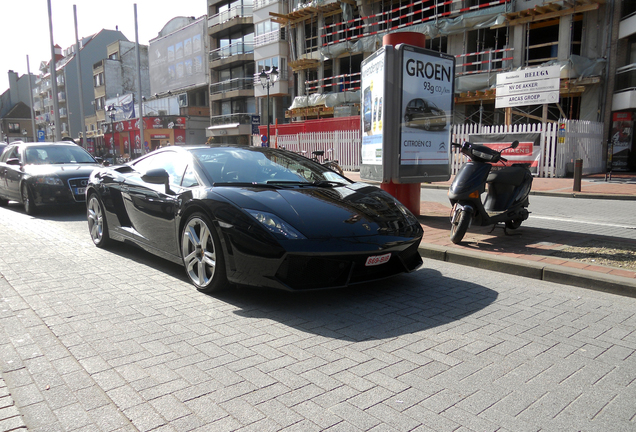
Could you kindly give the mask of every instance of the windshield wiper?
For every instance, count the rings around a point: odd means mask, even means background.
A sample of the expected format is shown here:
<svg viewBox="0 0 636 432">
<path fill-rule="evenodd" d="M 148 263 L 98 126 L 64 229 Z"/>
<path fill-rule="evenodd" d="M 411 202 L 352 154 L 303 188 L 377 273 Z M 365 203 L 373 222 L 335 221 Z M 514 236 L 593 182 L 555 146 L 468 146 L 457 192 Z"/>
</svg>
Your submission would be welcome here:
<svg viewBox="0 0 636 432">
<path fill-rule="evenodd" d="M 341 182 L 326 180 L 318 180 L 311 183 L 311 184 L 315 186 L 322 187 L 344 186 L 345 184 Z"/>
<path fill-rule="evenodd" d="M 282 187 L 275 184 L 262 183 L 252 182 L 213 182 L 213 186 L 217 187 L 221 186 L 222 187 L 228 187 L 226 186 L 235 187 L 250 187 L 273 188 L 278 188 Z"/>
<path fill-rule="evenodd" d="M 268 184 L 281 185 L 288 186 L 300 186 L 311 185 L 312 183 L 300 181 L 298 180 L 269 180 L 265 182 Z"/>
</svg>

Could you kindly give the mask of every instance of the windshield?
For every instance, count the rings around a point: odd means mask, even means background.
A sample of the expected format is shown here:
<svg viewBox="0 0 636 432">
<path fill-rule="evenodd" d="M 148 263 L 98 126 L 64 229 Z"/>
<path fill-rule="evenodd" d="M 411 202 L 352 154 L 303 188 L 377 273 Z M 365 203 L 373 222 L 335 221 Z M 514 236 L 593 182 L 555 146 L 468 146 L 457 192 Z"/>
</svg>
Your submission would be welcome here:
<svg viewBox="0 0 636 432">
<path fill-rule="evenodd" d="M 193 154 L 213 183 L 232 184 L 246 183 L 257 184 L 286 185 L 295 185 L 314 184 L 326 182 L 336 184 L 350 184 L 350 181 L 325 167 L 298 154 L 288 151 L 276 149 L 257 147 L 248 147 L 244 148 L 207 148 L 192 150 Z"/>
<path fill-rule="evenodd" d="M 69 145 L 58 146 L 54 145 L 47 145 L 43 146 L 36 146 L 28 147 L 25 152 L 26 164 L 64 164 L 71 163 L 75 164 L 88 163 L 96 163 L 93 157 L 83 149 L 81 147 Z"/>
</svg>

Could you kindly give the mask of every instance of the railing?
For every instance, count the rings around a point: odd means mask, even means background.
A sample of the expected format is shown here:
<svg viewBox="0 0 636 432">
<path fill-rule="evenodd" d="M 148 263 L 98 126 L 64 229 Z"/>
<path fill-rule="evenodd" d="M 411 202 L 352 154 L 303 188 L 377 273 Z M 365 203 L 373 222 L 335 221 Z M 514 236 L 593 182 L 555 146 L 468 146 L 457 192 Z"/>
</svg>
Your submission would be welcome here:
<svg viewBox="0 0 636 432">
<path fill-rule="evenodd" d="M 236 113 L 233 114 L 214 116 L 210 118 L 211 126 L 216 126 L 233 124 L 248 125 L 252 125 L 252 116 L 255 114 L 245 113 Z"/>
<path fill-rule="evenodd" d="M 343 74 L 316 80 L 311 80 L 305 81 L 307 91 L 313 91 L 322 88 L 327 88 L 335 86 L 339 87 L 339 90 L 348 91 L 359 90 L 361 81 L 361 73 L 348 74 Z M 332 88 L 330 91 L 334 91 Z"/>
<path fill-rule="evenodd" d="M 286 35 L 284 27 L 279 29 L 275 30 L 255 37 L 254 42 L 254 46 L 258 47 L 277 42 L 282 40 L 286 40 Z"/>
<path fill-rule="evenodd" d="M 239 42 L 222 47 L 214 50 L 209 53 L 209 61 L 211 62 L 217 60 L 228 58 L 232 56 L 244 54 L 253 54 L 254 50 L 254 44 L 252 43 Z"/>
<path fill-rule="evenodd" d="M 237 90 L 250 90 L 254 88 L 254 80 L 250 78 L 238 78 L 212 84 L 210 86 L 210 94 L 214 94 Z"/>
<path fill-rule="evenodd" d="M 615 84 L 615 92 L 617 92 L 636 89 L 636 64 L 632 64 L 616 69 Z"/>
<path fill-rule="evenodd" d="M 491 49 L 478 52 L 469 53 L 456 55 L 455 58 L 459 61 L 464 61 L 464 63 L 456 64 L 456 75 L 463 75 L 490 72 L 498 72 L 506 69 L 504 62 L 511 62 L 513 58 L 511 54 L 507 54 L 515 49 L 513 48 L 506 48 L 502 49 Z M 468 71 L 465 69 L 472 66 L 477 66 L 476 70 Z M 460 68 L 464 68 L 464 71 L 459 71 Z M 500 67 L 494 67 L 496 63 Z"/>
<path fill-rule="evenodd" d="M 249 5 L 237 5 L 226 11 L 224 11 L 212 16 L 208 20 L 208 27 L 212 27 L 223 23 L 235 18 L 244 17 L 251 17 L 253 14 L 253 6 Z"/>
<path fill-rule="evenodd" d="M 469 3 L 462 0 L 449 0 L 441 2 L 430 0 L 419 0 L 398 6 L 390 10 L 367 16 L 361 16 L 350 20 L 324 25 L 320 45 L 326 46 L 377 34 L 394 31 L 415 25 L 437 20 L 462 13 L 500 5 L 510 2 L 510 0 L 496 0 L 486 3 L 464 7 L 461 6 Z M 454 4 L 459 4 L 457 8 Z"/>
<path fill-rule="evenodd" d="M 286 69 L 284 70 L 278 70 L 279 75 L 278 78 L 277 82 L 286 81 L 288 80 L 288 73 Z M 259 77 L 259 74 L 255 74 L 253 78 L 253 82 L 255 87 L 262 87 L 262 84 Z M 274 84 L 270 84 L 270 89 L 273 85 Z"/>
<path fill-rule="evenodd" d="M 262 8 L 271 4 L 278 3 L 279 0 L 255 0 L 253 5 L 253 9 L 256 10 Z"/>
</svg>

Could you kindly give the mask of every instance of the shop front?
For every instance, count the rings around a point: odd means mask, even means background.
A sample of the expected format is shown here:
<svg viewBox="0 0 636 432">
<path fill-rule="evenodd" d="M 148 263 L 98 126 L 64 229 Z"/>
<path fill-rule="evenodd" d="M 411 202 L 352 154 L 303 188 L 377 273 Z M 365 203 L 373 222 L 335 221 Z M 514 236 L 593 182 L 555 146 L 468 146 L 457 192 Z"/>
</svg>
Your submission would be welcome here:
<svg viewBox="0 0 636 432">
<path fill-rule="evenodd" d="M 143 148 L 139 125 L 139 119 L 131 119 L 105 124 L 106 130 L 104 136 L 106 157 L 125 161 L 139 157 L 144 154 L 164 146 L 185 144 L 186 138 L 186 117 L 174 116 L 161 116 L 159 117 L 144 117 L 144 131 Z"/>
</svg>

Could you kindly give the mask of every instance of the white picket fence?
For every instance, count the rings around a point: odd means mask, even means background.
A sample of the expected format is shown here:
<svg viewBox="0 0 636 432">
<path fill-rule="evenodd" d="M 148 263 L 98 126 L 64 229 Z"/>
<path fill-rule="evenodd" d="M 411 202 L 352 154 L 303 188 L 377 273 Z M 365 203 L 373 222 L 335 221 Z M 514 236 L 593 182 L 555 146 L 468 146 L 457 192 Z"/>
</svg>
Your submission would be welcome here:
<svg viewBox="0 0 636 432">
<path fill-rule="evenodd" d="M 275 141 L 278 147 L 283 147 L 287 150 L 302 154 L 310 158 L 312 157 L 312 152 L 318 150 L 324 150 L 324 159 L 335 159 L 344 170 L 349 171 L 359 170 L 361 162 L 360 149 L 361 143 L 359 130 L 352 131 L 347 131 L 303 133 L 295 135 L 278 135 Z"/>
<path fill-rule="evenodd" d="M 562 120 L 557 123 L 552 123 L 517 125 L 480 126 L 476 124 L 454 125 L 452 131 L 452 142 L 461 142 L 469 140 L 469 134 L 496 134 L 537 133 L 541 134 L 540 142 L 541 146 L 537 173 L 537 177 L 563 177 L 573 173 L 575 159 L 583 159 L 583 174 L 605 172 L 605 164 L 603 160 L 603 123 L 574 120 Z M 458 149 L 453 149 L 452 160 L 452 174 L 456 174 L 466 157 L 460 153 Z M 559 125 L 565 125 L 561 129 Z"/>
<path fill-rule="evenodd" d="M 605 171 L 605 163 L 603 159 L 603 124 L 596 122 L 572 120 L 562 120 L 556 123 L 517 125 L 482 126 L 475 124 L 453 125 L 451 141 L 460 143 L 469 139 L 470 134 L 494 134 L 539 133 L 541 145 L 540 156 L 538 163 L 537 177 L 563 177 L 573 173 L 574 160 L 583 159 L 583 174 L 601 173 Z M 311 157 L 314 150 L 325 150 L 325 158 L 338 160 L 345 171 L 358 171 L 361 163 L 361 146 L 360 131 L 354 131 L 316 132 L 272 137 L 278 146 Z M 452 174 L 455 175 L 466 158 L 454 148 L 451 156 Z M 255 136 L 253 145 L 260 145 L 260 136 Z M 558 125 L 565 125 L 561 129 Z"/>
</svg>

